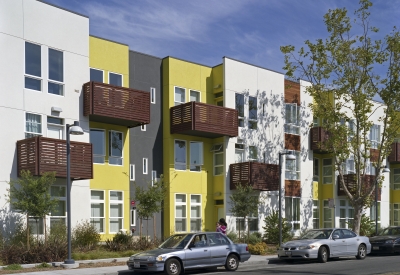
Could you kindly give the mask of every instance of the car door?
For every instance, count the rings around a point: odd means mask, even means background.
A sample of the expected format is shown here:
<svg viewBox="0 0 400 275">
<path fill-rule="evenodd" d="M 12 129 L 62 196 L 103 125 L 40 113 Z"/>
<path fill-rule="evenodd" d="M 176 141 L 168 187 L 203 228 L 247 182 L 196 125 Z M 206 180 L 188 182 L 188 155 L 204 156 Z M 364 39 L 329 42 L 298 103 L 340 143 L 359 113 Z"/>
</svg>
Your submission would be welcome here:
<svg viewBox="0 0 400 275">
<path fill-rule="evenodd" d="M 344 229 L 342 230 L 345 240 L 346 240 L 347 254 L 350 255 L 356 255 L 360 241 L 359 236 L 358 236 L 353 232 L 350 230 Z"/>
<path fill-rule="evenodd" d="M 216 266 L 220 266 L 225 264 L 227 256 L 230 250 L 230 243 L 224 235 L 220 233 L 207 233 L 210 245 L 211 255 L 211 265 Z"/>
<path fill-rule="evenodd" d="M 341 229 L 336 229 L 338 230 L 334 230 L 331 236 L 332 236 L 331 245 L 331 253 L 332 257 L 336 257 L 348 255 L 347 254 L 346 239 L 344 238 L 343 233 Z"/>
<path fill-rule="evenodd" d="M 189 246 L 188 247 L 185 251 L 185 268 L 190 268 L 205 267 L 210 265 L 211 254 L 209 245 L 208 244 L 207 238 L 206 234 L 196 234 L 192 239 Z"/>
</svg>

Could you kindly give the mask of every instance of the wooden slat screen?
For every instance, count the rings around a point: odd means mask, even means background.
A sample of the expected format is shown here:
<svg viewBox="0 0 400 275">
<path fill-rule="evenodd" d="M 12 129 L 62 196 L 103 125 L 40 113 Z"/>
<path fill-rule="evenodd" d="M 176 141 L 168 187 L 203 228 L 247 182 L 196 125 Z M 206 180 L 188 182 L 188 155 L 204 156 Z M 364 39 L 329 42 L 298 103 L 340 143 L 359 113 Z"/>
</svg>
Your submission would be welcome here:
<svg viewBox="0 0 400 275">
<path fill-rule="evenodd" d="M 285 196 L 297 197 L 301 197 L 301 182 L 296 180 L 285 180 Z"/>
<path fill-rule="evenodd" d="M 301 103 L 300 96 L 300 83 L 291 81 L 286 79 L 284 81 L 285 88 L 284 93 L 284 97 L 285 103 L 296 103 L 299 107 Z"/>
<path fill-rule="evenodd" d="M 375 184 L 375 180 L 376 176 L 374 175 L 364 175 L 361 180 L 362 182 L 362 194 L 366 192 L 371 186 Z M 357 176 L 354 174 L 346 174 L 348 175 L 343 175 L 345 184 L 349 190 L 350 192 L 356 188 L 355 177 Z M 337 179 L 338 185 L 338 196 L 342 196 L 346 195 L 346 194 L 340 183 L 340 179 L 338 174 Z M 381 198 L 381 188 L 378 188 L 378 200 L 382 199 Z M 374 190 L 371 196 L 372 199 L 375 199 L 375 190 Z"/>
<path fill-rule="evenodd" d="M 290 150 L 300 151 L 301 150 L 300 137 L 299 135 L 296 135 L 285 133 L 285 149 Z"/>
<path fill-rule="evenodd" d="M 310 149 L 320 153 L 324 152 L 328 152 L 331 151 L 327 149 L 327 147 L 322 143 L 325 141 L 329 139 L 330 135 L 328 131 L 326 131 L 323 127 L 317 126 L 319 127 L 312 127 L 310 130 Z"/>
<path fill-rule="evenodd" d="M 279 186 L 279 166 L 274 164 L 269 164 L 254 162 L 245 162 L 241 163 L 230 164 L 230 190 L 235 190 L 238 183 L 242 185 L 247 184 L 252 185 L 254 190 L 271 191 L 278 190 Z"/>
<path fill-rule="evenodd" d="M 17 154 L 18 162 L 17 166 L 18 176 L 22 170 L 29 170 L 32 175 L 39 176 L 45 172 L 56 172 L 56 177 L 66 178 L 66 167 L 67 163 L 66 148 L 66 140 L 55 139 L 43 137 L 36 137 L 18 141 L 17 142 Z M 70 142 L 71 148 L 70 154 L 71 160 L 71 166 L 70 175 L 72 180 L 85 179 L 93 179 L 93 163 L 92 144 L 90 143 L 72 141 Z"/>
<path fill-rule="evenodd" d="M 391 146 L 392 149 L 388 157 L 388 161 L 391 163 L 400 163 L 400 142 L 393 142 Z"/>
</svg>

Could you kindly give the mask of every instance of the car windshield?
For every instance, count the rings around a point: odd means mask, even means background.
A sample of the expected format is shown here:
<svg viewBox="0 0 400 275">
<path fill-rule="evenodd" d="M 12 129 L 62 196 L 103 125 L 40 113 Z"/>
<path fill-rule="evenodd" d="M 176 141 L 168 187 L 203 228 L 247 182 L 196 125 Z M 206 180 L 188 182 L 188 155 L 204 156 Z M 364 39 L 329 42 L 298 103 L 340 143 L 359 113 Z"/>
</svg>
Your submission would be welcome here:
<svg viewBox="0 0 400 275">
<path fill-rule="evenodd" d="M 400 235 L 400 228 L 398 227 L 394 228 L 385 228 L 379 235 L 385 236 L 394 235 Z"/>
<path fill-rule="evenodd" d="M 302 239 L 327 239 L 329 238 L 332 231 L 333 230 L 311 230 L 309 231 L 300 238 Z"/>
<path fill-rule="evenodd" d="M 179 249 L 179 248 L 183 249 L 190 240 L 192 238 L 193 234 L 178 234 L 170 237 L 164 242 L 159 246 L 159 248 L 168 249 Z"/>
</svg>

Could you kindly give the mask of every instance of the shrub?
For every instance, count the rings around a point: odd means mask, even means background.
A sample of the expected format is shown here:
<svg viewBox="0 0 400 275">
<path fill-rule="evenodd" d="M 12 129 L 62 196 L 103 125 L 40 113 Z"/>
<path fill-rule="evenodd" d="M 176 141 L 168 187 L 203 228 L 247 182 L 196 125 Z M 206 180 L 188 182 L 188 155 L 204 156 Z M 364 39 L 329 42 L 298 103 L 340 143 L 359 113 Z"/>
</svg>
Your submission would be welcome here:
<svg viewBox="0 0 400 275">
<path fill-rule="evenodd" d="M 114 239 L 110 239 L 106 240 L 106 248 L 112 251 L 117 251 L 126 250 L 132 247 L 133 236 L 120 232 L 116 234 L 115 234 L 113 238 Z"/>
<path fill-rule="evenodd" d="M 101 237 L 100 236 L 96 229 L 92 224 L 87 221 L 83 221 L 83 222 L 76 225 L 72 232 L 72 246 L 76 249 L 82 251 L 87 251 L 95 249 L 97 247 Z"/>
<path fill-rule="evenodd" d="M 51 267 L 51 265 L 45 262 L 42 263 L 38 265 L 35 266 L 38 268 L 47 268 Z"/>
<path fill-rule="evenodd" d="M 47 238 L 49 242 L 67 242 L 67 227 L 64 222 L 58 222 L 54 224 L 51 227 Z"/>
<path fill-rule="evenodd" d="M 249 237 L 248 238 L 246 234 L 243 239 L 244 243 L 255 245 L 255 244 L 263 242 L 262 241 L 261 234 L 258 232 L 253 232 L 253 233 L 249 235 Z"/>
<path fill-rule="evenodd" d="M 375 234 L 375 225 L 374 221 L 371 221 L 369 217 L 364 213 L 363 215 L 362 213 L 360 224 L 360 233 L 359 235 L 363 236 L 367 236 L 369 237 Z"/>
<path fill-rule="evenodd" d="M 271 244 L 279 243 L 279 216 L 277 211 L 273 211 L 270 215 L 265 217 L 264 222 L 265 226 L 263 226 L 264 232 L 265 232 L 263 236 L 264 239 L 266 243 L 273 243 Z M 292 239 L 291 228 L 287 223 L 286 219 L 282 217 L 282 241 L 284 242 L 289 240 Z"/>
<path fill-rule="evenodd" d="M 266 255 L 266 252 L 267 246 L 264 242 L 260 242 L 255 244 L 250 244 L 248 245 L 249 249 L 249 252 L 253 255 Z"/>
<path fill-rule="evenodd" d="M 19 264 L 11 264 L 3 268 L 3 270 L 19 270 L 23 269 L 21 265 Z"/>
<path fill-rule="evenodd" d="M 227 234 L 227 237 L 232 241 L 236 243 L 238 241 L 238 237 L 237 233 L 233 231 L 229 231 Z"/>
</svg>

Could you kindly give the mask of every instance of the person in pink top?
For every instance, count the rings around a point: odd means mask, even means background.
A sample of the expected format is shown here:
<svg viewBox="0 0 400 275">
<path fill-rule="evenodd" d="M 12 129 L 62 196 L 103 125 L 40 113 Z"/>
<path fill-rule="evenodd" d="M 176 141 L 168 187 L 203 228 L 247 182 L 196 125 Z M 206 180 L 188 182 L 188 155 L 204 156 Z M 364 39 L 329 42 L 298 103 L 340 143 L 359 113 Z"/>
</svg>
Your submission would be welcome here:
<svg viewBox="0 0 400 275">
<path fill-rule="evenodd" d="M 218 221 L 220 222 L 217 222 L 217 226 L 216 231 L 219 232 L 224 233 L 222 234 L 226 235 L 227 225 L 227 223 L 226 223 L 224 218 L 222 218 Z"/>
</svg>

